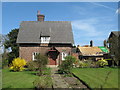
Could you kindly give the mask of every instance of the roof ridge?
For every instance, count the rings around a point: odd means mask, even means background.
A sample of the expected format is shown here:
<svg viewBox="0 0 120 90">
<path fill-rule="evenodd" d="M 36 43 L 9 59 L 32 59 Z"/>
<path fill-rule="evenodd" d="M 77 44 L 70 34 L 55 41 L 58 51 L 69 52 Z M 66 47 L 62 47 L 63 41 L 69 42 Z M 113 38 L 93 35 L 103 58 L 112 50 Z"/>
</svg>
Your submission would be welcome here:
<svg viewBox="0 0 120 90">
<path fill-rule="evenodd" d="M 51 21 L 23 21 L 24 22 L 51 22 Z M 72 22 L 70 21 L 57 21 L 58 22 Z M 53 22 L 57 22 L 56 21 L 52 21 Z"/>
</svg>

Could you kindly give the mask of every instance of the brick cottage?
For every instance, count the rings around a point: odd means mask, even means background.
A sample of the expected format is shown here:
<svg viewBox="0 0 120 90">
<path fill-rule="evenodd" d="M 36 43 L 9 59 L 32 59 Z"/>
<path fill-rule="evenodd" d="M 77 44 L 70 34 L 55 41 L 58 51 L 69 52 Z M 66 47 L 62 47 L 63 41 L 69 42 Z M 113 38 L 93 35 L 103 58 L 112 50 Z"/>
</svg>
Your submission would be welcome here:
<svg viewBox="0 0 120 90">
<path fill-rule="evenodd" d="M 73 54 L 71 52 L 74 42 L 73 35 L 72 31 L 71 22 L 67 21 L 44 21 L 45 16 L 40 14 L 40 11 L 38 11 L 37 16 L 37 21 L 25 21 L 21 22 L 17 39 L 17 43 L 19 44 L 19 57 L 23 58 L 27 61 L 33 60 L 34 62 L 35 58 L 35 54 L 36 56 L 38 53 L 49 56 L 48 57 L 49 62 L 48 65 L 50 65 L 55 66 L 60 65 L 65 56 Z"/>
</svg>

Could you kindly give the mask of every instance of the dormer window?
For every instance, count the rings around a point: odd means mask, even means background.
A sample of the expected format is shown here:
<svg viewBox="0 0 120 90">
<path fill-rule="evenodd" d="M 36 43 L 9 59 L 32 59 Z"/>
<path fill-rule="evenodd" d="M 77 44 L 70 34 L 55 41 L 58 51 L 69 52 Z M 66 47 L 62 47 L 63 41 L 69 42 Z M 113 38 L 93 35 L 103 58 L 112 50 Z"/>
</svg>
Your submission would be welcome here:
<svg viewBox="0 0 120 90">
<path fill-rule="evenodd" d="M 42 37 L 41 38 L 41 43 L 49 43 L 50 39 L 50 37 L 44 37 L 46 36 Z"/>
</svg>

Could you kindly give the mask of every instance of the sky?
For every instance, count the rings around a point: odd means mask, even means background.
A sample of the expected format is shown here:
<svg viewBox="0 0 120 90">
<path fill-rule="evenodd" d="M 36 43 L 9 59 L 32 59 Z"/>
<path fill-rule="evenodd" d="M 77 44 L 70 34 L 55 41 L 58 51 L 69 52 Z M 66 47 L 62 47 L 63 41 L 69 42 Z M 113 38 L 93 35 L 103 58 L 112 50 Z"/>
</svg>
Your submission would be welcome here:
<svg viewBox="0 0 120 90">
<path fill-rule="evenodd" d="M 37 21 L 37 10 L 40 10 L 40 13 L 45 15 L 45 21 L 71 21 L 73 34 L 74 38 L 75 45 L 81 45 L 79 46 L 85 45 L 89 45 L 90 40 L 93 40 L 94 46 L 103 46 L 103 40 L 107 39 L 111 31 L 117 31 L 118 29 L 118 14 L 120 13 L 120 9 L 118 9 L 118 2 L 15 2 L 2 2 L 2 34 L 8 34 L 12 29 L 19 28 L 21 21 Z"/>
</svg>

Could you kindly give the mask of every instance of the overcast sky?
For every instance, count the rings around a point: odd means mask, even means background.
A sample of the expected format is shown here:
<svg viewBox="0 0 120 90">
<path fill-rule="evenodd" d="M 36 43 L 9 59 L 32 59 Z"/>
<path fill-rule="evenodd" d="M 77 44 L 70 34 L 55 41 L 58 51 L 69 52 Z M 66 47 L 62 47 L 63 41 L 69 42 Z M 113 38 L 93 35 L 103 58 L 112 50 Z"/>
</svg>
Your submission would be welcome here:
<svg viewBox="0 0 120 90">
<path fill-rule="evenodd" d="M 34 2 L 36 3 L 30 2 L 32 3 L 28 2 L 19 3 L 21 2 L 13 3 L 3 2 L 2 7 L 2 33 L 5 34 L 9 33 L 12 30 L 10 29 L 19 28 L 20 22 L 23 21 L 35 21 L 37 20 L 36 16 L 37 12 L 37 10 L 40 10 L 41 14 L 44 14 L 45 16 L 45 21 L 71 21 L 72 25 L 72 28 L 74 37 L 75 45 L 77 45 L 79 44 L 80 46 L 89 44 L 89 41 L 92 40 L 94 41 L 94 46 L 102 46 L 103 44 L 103 40 L 107 39 L 111 31 L 117 31 L 118 29 L 118 13 L 120 13 L 120 9 L 118 9 L 118 2 L 72 2 L 70 3 L 66 2 L 64 3 L 60 2 L 52 3 L 54 2 L 47 3 L 49 2 L 44 3 L 40 2 Z"/>
</svg>

